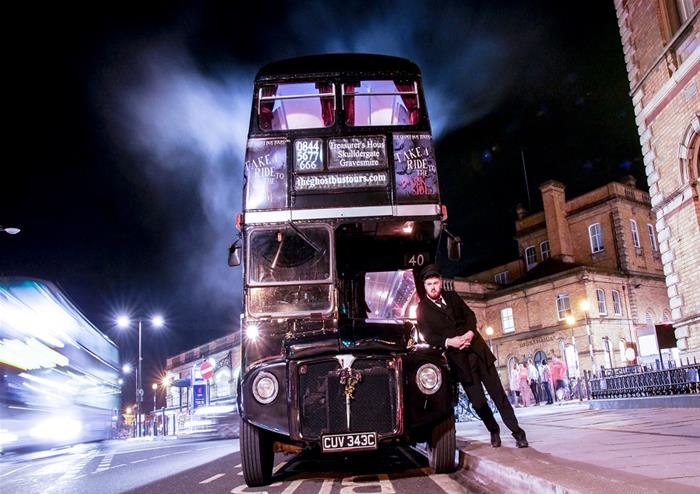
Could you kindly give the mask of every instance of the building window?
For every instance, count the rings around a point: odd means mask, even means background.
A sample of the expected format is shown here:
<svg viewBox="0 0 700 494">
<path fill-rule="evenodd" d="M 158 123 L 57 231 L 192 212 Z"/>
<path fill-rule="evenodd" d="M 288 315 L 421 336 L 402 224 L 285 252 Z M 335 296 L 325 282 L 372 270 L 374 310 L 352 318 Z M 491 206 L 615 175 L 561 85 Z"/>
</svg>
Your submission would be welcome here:
<svg viewBox="0 0 700 494">
<path fill-rule="evenodd" d="M 500 285 L 506 285 L 508 282 L 509 275 L 509 271 L 504 271 L 496 274 L 494 278 L 495 282 L 496 283 Z"/>
<path fill-rule="evenodd" d="M 641 248 L 638 230 L 637 223 L 634 219 L 630 219 L 630 223 L 632 236 L 633 244 L 635 248 Z"/>
<path fill-rule="evenodd" d="M 503 332 L 504 333 L 514 332 L 515 330 L 512 308 L 506 308 L 501 310 L 501 316 Z"/>
<path fill-rule="evenodd" d="M 536 250 L 534 246 L 528 246 L 525 250 L 525 257 L 527 269 L 528 270 L 532 269 L 536 264 Z"/>
<path fill-rule="evenodd" d="M 656 252 L 658 251 L 658 247 L 655 232 L 653 225 L 649 224 L 647 224 L 647 226 L 648 234 L 652 250 L 652 251 Z"/>
<path fill-rule="evenodd" d="M 694 11 L 693 0 L 659 0 L 658 9 L 661 32 L 664 43 L 668 43 L 672 41 L 682 26 L 684 26 Z M 693 53 L 694 47 L 694 38 L 692 30 L 686 30 L 686 32 L 673 42 L 673 50 L 677 59 L 677 63 L 681 63 L 685 60 Z"/>
<path fill-rule="evenodd" d="M 592 253 L 600 252 L 604 250 L 603 240 L 601 227 L 599 223 L 594 223 L 588 227 L 591 250 Z"/>
<path fill-rule="evenodd" d="M 598 311 L 600 315 L 607 315 L 607 310 L 605 297 L 605 293 L 603 289 L 596 289 L 596 295 L 597 301 Z"/>
<path fill-rule="evenodd" d="M 542 260 L 544 260 L 550 257 L 550 250 L 549 243 L 548 241 L 544 241 L 540 244 L 541 256 Z"/>
<path fill-rule="evenodd" d="M 622 316 L 621 300 L 619 291 L 615 290 L 612 290 L 611 295 L 612 293 L 612 297 L 613 305 L 614 315 L 618 316 Z"/>
<path fill-rule="evenodd" d="M 650 309 L 646 311 L 645 318 L 645 323 L 650 326 L 654 326 L 655 324 L 655 319 L 653 314 L 651 310 Z"/>
<path fill-rule="evenodd" d="M 556 301 L 558 317 L 559 320 L 565 320 L 566 316 L 571 315 L 571 309 L 569 296 L 565 293 L 562 293 L 557 296 Z"/>
</svg>

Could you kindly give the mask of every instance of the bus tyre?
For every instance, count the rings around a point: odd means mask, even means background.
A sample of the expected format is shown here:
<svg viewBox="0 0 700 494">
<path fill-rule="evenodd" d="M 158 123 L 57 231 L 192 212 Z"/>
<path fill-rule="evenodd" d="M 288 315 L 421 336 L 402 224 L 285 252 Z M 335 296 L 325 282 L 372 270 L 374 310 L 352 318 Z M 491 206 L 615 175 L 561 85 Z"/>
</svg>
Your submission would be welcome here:
<svg viewBox="0 0 700 494">
<path fill-rule="evenodd" d="M 456 439 L 454 416 L 451 415 L 433 428 L 430 439 L 428 443 L 428 458 L 430 466 L 436 474 L 443 473 L 449 473 L 455 471 L 455 461 Z"/>
<path fill-rule="evenodd" d="M 269 484 L 272 476 L 272 470 L 274 454 L 271 440 L 269 434 L 265 431 L 245 421 L 241 421 L 241 427 L 240 442 L 241 450 L 243 475 L 246 483 L 249 487 L 263 486 Z"/>
</svg>

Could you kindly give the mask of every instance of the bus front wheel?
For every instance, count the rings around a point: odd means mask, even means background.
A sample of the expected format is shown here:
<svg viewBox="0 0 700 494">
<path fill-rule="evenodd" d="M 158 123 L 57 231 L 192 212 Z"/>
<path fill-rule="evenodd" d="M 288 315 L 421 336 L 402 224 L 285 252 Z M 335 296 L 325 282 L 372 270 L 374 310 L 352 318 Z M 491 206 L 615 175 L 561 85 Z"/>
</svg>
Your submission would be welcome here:
<svg viewBox="0 0 700 494">
<path fill-rule="evenodd" d="M 454 416 L 451 415 L 434 427 L 427 445 L 429 465 L 436 474 L 453 472 L 455 468 L 456 437 Z"/>
<path fill-rule="evenodd" d="M 269 433 L 243 420 L 241 426 L 240 440 L 243 474 L 246 484 L 250 487 L 260 486 L 269 484 L 272 476 L 272 470 L 274 454 L 271 439 Z"/>
</svg>

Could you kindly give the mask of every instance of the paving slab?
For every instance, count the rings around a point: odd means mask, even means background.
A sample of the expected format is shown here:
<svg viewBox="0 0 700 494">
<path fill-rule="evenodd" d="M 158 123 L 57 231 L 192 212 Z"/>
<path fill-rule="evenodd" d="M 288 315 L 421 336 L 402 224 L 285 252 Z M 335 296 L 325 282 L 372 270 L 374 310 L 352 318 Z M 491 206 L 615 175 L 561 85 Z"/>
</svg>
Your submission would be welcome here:
<svg viewBox="0 0 700 494">
<path fill-rule="evenodd" d="M 500 486 L 502 492 L 545 493 L 602 493 L 607 494 L 632 492 L 639 493 L 700 493 L 700 408 L 590 409 L 587 403 L 571 402 L 560 406 L 537 406 L 515 409 L 521 426 L 527 431 L 530 448 L 517 449 L 509 431 L 501 424 L 502 448 L 491 448 L 489 433 L 479 420 L 456 425 L 461 464 L 465 467 L 461 472 L 465 480 L 488 482 L 494 492 L 494 485 Z"/>
</svg>

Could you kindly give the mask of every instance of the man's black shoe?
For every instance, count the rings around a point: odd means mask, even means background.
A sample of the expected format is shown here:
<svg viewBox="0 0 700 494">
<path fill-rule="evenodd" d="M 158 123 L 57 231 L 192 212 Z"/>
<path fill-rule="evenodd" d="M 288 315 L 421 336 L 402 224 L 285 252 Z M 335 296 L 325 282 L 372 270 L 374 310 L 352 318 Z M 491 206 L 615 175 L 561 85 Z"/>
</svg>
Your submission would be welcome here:
<svg viewBox="0 0 700 494">
<path fill-rule="evenodd" d="M 492 432 L 491 435 L 491 443 L 492 447 L 497 448 L 501 446 L 501 440 L 499 432 Z"/>
<path fill-rule="evenodd" d="M 516 439 L 516 446 L 519 448 L 527 448 L 529 445 L 527 439 L 524 437 L 523 437 L 519 439 Z"/>
</svg>

